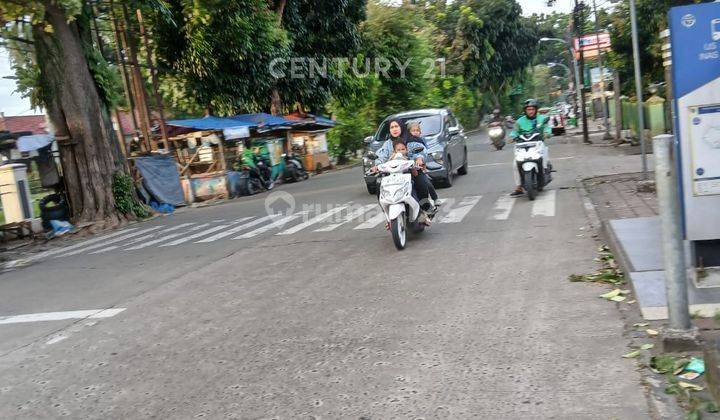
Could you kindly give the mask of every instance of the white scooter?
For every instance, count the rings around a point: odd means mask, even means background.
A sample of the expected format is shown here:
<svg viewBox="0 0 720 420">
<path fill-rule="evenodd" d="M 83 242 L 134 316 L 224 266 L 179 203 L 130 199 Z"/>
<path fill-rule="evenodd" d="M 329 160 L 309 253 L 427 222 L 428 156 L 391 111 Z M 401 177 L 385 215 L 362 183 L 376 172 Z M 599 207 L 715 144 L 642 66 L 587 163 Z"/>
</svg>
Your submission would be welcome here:
<svg viewBox="0 0 720 420">
<path fill-rule="evenodd" d="M 515 161 L 520 175 L 521 184 L 526 192 L 527 196 L 531 201 L 535 199 L 538 192 L 542 191 L 544 187 L 550 183 L 552 179 L 552 166 L 549 160 L 549 154 L 548 149 L 540 133 L 535 132 L 520 135 L 516 140 L 514 148 Z"/>
<path fill-rule="evenodd" d="M 379 192 L 379 203 L 389 224 L 395 246 L 399 250 L 404 250 L 406 243 L 408 230 L 417 233 L 423 232 L 426 226 L 421 219 L 424 215 L 417 200 L 412 196 L 412 176 L 410 172 L 415 166 L 415 162 L 410 160 L 394 159 L 376 166 L 381 180 Z"/>
</svg>

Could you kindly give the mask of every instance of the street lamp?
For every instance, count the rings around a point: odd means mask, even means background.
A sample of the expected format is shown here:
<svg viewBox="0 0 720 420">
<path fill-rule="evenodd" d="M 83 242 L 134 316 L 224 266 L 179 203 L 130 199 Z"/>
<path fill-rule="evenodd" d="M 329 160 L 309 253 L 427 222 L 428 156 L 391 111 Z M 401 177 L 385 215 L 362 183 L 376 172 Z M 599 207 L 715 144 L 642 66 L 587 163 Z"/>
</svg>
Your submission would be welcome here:
<svg viewBox="0 0 720 420">
<path fill-rule="evenodd" d="M 575 76 L 576 104 L 575 108 L 575 112 L 576 118 L 578 115 L 578 106 L 582 106 L 584 99 L 582 92 L 582 86 L 580 82 L 580 74 L 578 62 L 573 51 L 572 47 L 568 41 L 558 38 L 541 37 L 538 42 L 559 42 L 565 44 L 567 47 L 573 64 Z M 554 66 L 561 63 L 553 63 Z M 548 66 L 552 67 L 549 62 Z"/>
</svg>

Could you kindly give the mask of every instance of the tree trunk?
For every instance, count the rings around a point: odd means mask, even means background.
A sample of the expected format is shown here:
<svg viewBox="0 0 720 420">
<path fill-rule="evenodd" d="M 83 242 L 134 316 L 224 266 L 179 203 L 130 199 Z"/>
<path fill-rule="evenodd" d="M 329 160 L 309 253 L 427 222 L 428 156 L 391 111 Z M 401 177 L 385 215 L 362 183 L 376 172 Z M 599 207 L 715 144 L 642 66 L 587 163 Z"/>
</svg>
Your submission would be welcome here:
<svg viewBox="0 0 720 420">
<path fill-rule="evenodd" d="M 270 111 L 272 115 L 283 115 L 283 110 L 282 99 L 281 99 L 279 91 L 277 87 L 277 83 L 276 82 L 271 91 L 271 98 Z M 284 9 L 286 5 L 286 0 L 275 0 L 275 11 L 278 17 L 278 25 L 282 28 L 282 21 L 284 13 Z"/>
<path fill-rule="evenodd" d="M 84 54 L 78 19 L 69 21 L 63 9 L 59 7 L 55 1 L 45 0 L 45 21 L 33 26 L 33 34 L 36 44 L 37 60 L 43 82 L 44 101 L 57 138 L 68 197 L 71 205 L 71 217 L 73 222 L 81 227 L 90 225 L 92 231 L 115 227 L 127 219 L 117 211 L 112 191 L 112 176 L 115 171 L 122 168 L 113 161 L 112 142 L 113 137 L 107 110 L 102 102 Z M 45 27 L 45 23 L 50 24 L 51 30 Z"/>
</svg>

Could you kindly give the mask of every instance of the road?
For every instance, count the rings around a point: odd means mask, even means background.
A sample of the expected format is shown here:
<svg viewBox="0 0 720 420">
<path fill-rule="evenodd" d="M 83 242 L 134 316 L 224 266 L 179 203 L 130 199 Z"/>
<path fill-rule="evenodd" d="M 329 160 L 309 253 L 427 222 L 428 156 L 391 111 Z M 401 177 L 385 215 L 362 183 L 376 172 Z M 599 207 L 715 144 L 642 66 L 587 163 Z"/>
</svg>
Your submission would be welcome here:
<svg viewBox="0 0 720 420">
<path fill-rule="evenodd" d="M 307 182 L 284 186 L 274 194 L 270 209 L 291 206 L 283 201 L 293 197 L 296 217 L 291 220 L 268 219 L 266 207 L 267 194 L 210 207 L 186 210 L 94 238 L 71 242 L 40 255 L 30 266 L 0 275 L 0 418 L 320 418 L 647 418 L 647 402 L 633 362 L 619 357 L 628 351 L 621 318 L 614 305 L 598 298 L 604 287 L 567 282 L 568 274 L 594 271 L 597 243 L 591 238 L 582 202 L 575 186 L 575 178 L 637 169 L 639 157 L 621 156 L 615 149 L 569 144 L 550 144 L 557 178 L 536 202 L 506 197 L 513 187 L 510 170 L 511 150 L 492 152 L 482 134 L 470 138 L 470 173 L 439 193 L 446 201 L 436 223 L 422 235 L 412 238 L 404 252 L 396 251 L 362 183 L 359 167 L 321 175 Z"/>
</svg>

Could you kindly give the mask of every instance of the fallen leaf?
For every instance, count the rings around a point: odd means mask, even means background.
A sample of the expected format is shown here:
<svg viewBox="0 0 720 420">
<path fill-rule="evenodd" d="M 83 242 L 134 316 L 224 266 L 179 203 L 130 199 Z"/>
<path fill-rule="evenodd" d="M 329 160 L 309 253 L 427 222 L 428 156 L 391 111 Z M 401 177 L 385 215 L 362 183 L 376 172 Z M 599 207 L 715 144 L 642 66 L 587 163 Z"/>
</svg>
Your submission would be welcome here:
<svg viewBox="0 0 720 420">
<path fill-rule="evenodd" d="M 615 289 L 611 291 L 602 295 L 600 295 L 600 297 L 606 299 L 610 299 L 620 294 L 620 289 Z"/>
<path fill-rule="evenodd" d="M 632 325 L 635 327 L 645 327 L 649 325 L 649 323 L 636 323 Z"/>
<path fill-rule="evenodd" d="M 634 299 L 632 300 L 631 300 L 626 303 L 631 304 L 637 303 L 636 302 L 636 300 Z"/>
<path fill-rule="evenodd" d="M 682 381 L 679 381 L 678 384 L 681 388 L 686 389 L 688 389 L 694 391 L 700 391 L 704 390 L 704 388 L 698 385 Z"/>
<path fill-rule="evenodd" d="M 620 294 L 625 295 L 629 294 L 631 291 L 628 289 L 622 289 L 624 290 L 620 290 Z"/>
<path fill-rule="evenodd" d="M 647 329 L 646 332 L 648 335 L 649 336 L 656 336 L 660 333 L 656 330 L 651 329 Z"/>
<path fill-rule="evenodd" d="M 639 356 L 640 355 L 640 351 L 639 350 L 635 350 L 622 356 L 624 358 L 634 358 Z"/>
<path fill-rule="evenodd" d="M 655 345 L 651 343 L 647 343 L 642 345 L 641 345 L 640 349 L 643 350 L 648 350 L 653 348 L 654 346 Z"/>
<path fill-rule="evenodd" d="M 614 296 L 609 299 L 610 300 L 616 302 L 621 302 L 625 300 L 626 298 L 625 296 L 621 296 L 617 295 L 619 296 Z"/>
</svg>

